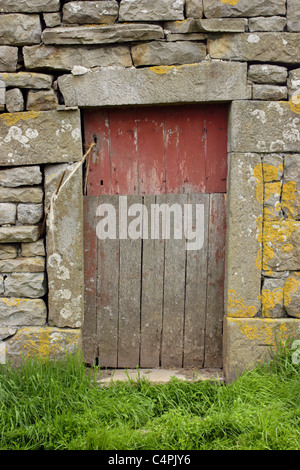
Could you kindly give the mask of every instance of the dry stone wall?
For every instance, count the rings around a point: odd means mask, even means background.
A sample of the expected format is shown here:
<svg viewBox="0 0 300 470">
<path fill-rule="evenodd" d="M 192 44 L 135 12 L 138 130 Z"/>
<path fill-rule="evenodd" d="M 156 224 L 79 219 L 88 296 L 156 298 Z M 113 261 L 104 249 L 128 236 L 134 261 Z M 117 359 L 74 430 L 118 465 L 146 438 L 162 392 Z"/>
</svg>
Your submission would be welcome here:
<svg viewBox="0 0 300 470">
<path fill-rule="evenodd" d="M 13 360 L 30 353 L 58 355 L 79 345 L 83 316 L 82 235 L 81 172 L 74 173 L 73 192 L 67 187 L 56 202 L 56 210 L 45 226 L 45 214 L 62 175 L 70 174 L 82 156 L 81 113 L 85 107 L 213 102 L 224 101 L 230 103 L 227 252 L 224 359 L 225 371 L 229 378 L 256 361 L 274 340 L 276 332 L 286 335 L 299 328 L 300 307 L 300 8 L 298 0 L 102 0 L 95 1 L 39 0 L 0 0 L 0 308 L 0 361 Z M 68 202 L 73 193 L 72 212 L 70 217 Z"/>
</svg>

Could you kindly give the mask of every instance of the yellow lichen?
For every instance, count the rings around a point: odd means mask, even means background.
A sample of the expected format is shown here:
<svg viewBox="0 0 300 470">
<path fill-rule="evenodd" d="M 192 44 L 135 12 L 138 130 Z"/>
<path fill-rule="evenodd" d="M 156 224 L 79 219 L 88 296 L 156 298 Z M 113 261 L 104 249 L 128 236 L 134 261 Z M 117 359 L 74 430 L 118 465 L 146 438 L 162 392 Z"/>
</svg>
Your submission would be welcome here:
<svg viewBox="0 0 300 470">
<path fill-rule="evenodd" d="M 28 111 L 30 112 L 10 113 L 0 114 L 0 121 L 1 121 L 6 125 L 10 127 L 16 124 L 21 120 L 24 121 L 37 118 L 40 114 L 40 111 Z"/>
<path fill-rule="evenodd" d="M 239 0 L 222 0 L 220 1 L 224 4 L 227 4 L 233 6 L 237 5 L 237 4 Z"/>
<path fill-rule="evenodd" d="M 300 114 L 300 94 L 293 96 L 289 102 L 287 103 L 289 104 L 292 111 L 293 112 L 297 114 Z"/>
<path fill-rule="evenodd" d="M 227 308 L 228 316 L 231 317 L 245 318 L 249 318 L 253 317 L 256 313 L 256 308 L 253 306 L 246 306 L 244 303 L 244 299 L 240 298 L 237 298 L 237 294 L 234 290 L 230 289 L 228 292 L 227 304 Z"/>
<path fill-rule="evenodd" d="M 297 293 L 297 292 L 300 293 L 300 272 L 296 272 L 286 280 L 284 287 L 284 305 L 285 307 L 289 306 L 292 300 L 291 296 Z M 300 312 L 299 315 L 300 317 Z"/>
<path fill-rule="evenodd" d="M 262 303 L 262 317 L 265 318 L 270 318 L 271 316 L 271 312 L 275 307 L 277 305 L 282 305 L 283 301 L 283 288 L 277 288 L 272 291 L 268 289 L 263 289 L 262 292 L 261 296 L 259 297 Z"/>
<path fill-rule="evenodd" d="M 286 213 L 288 217 L 293 217 L 296 215 L 297 211 L 297 207 L 299 204 L 299 194 L 297 189 L 297 185 L 295 181 L 284 182 L 282 189 L 282 200 L 281 204 L 282 208 Z"/>
<path fill-rule="evenodd" d="M 261 343 L 265 345 L 276 346 L 278 341 L 283 341 L 288 339 L 288 330 L 286 324 L 282 323 L 278 324 L 278 319 L 263 318 L 265 319 L 255 321 L 255 320 L 246 321 L 235 319 L 234 322 L 238 324 L 241 333 L 246 336 L 250 340 L 257 340 Z"/>
</svg>

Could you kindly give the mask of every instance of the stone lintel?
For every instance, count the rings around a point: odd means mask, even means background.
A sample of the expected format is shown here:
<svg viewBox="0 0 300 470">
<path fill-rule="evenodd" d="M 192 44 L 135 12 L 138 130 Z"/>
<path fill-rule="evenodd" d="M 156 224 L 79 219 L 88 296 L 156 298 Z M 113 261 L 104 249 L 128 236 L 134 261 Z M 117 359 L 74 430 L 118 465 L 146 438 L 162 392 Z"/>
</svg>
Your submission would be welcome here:
<svg viewBox="0 0 300 470">
<path fill-rule="evenodd" d="M 137 69 L 109 68 L 87 73 L 81 76 L 76 77 L 65 75 L 59 78 L 58 82 L 67 106 L 94 107 L 132 105 L 139 105 L 188 103 L 215 102 L 236 100 L 249 98 L 249 88 L 247 84 L 247 64 L 216 61 L 204 61 L 199 63 L 177 66 L 156 66 L 148 68 Z"/>
</svg>

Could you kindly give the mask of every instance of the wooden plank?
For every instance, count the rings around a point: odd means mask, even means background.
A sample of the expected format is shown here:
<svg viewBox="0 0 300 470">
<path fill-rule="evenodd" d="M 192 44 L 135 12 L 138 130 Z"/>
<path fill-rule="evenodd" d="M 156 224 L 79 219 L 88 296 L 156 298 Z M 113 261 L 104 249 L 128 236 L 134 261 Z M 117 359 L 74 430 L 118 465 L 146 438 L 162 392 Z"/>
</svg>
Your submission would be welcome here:
<svg viewBox="0 0 300 470">
<path fill-rule="evenodd" d="M 160 367 L 160 362 L 161 341 L 162 329 L 163 299 L 164 263 L 164 240 L 160 239 L 151 239 L 149 232 L 148 239 L 143 239 L 143 254 L 142 277 L 141 322 L 141 339 L 140 362 L 140 367 Z M 156 196 L 144 196 L 144 203 L 147 209 L 149 222 L 151 214 L 151 205 L 156 203 Z"/>
<path fill-rule="evenodd" d="M 225 259 L 225 242 L 226 220 L 226 195 L 222 194 L 210 194 L 210 201 L 209 245 L 208 262 L 207 295 L 206 331 L 205 340 L 205 367 L 222 367 L 222 330 L 224 310 L 224 281 Z"/>
<path fill-rule="evenodd" d="M 117 367 L 118 328 L 119 315 L 118 308 L 119 276 L 119 241 L 117 237 L 115 240 L 109 239 L 98 239 L 98 262 L 97 285 L 97 333 L 99 349 L 99 362 L 101 367 Z M 118 196 L 100 196 L 98 199 L 98 205 L 103 204 L 111 204 L 115 209 L 118 218 L 118 204 L 119 200 Z M 102 218 L 98 217 L 98 221 Z"/>
<path fill-rule="evenodd" d="M 186 279 L 185 310 L 184 343 L 184 367 L 203 367 L 204 363 L 205 335 L 206 309 L 206 291 L 207 269 L 208 243 L 209 196 L 206 194 L 194 194 L 188 196 L 188 201 L 196 210 L 196 204 L 202 204 L 204 207 L 204 225 L 203 229 L 204 237 L 204 242 L 203 247 L 199 250 L 187 250 Z M 196 229 L 195 221 L 196 213 L 193 217 L 193 230 Z M 203 227 L 197 227 L 201 230 Z"/>
<path fill-rule="evenodd" d="M 95 363 L 98 353 L 97 348 L 98 342 L 96 328 L 97 330 L 96 319 L 96 299 L 97 255 L 97 240 L 95 227 L 96 225 L 96 219 L 97 197 L 88 197 L 86 195 L 83 199 L 84 213 L 84 280 L 84 322 L 82 334 L 84 362 L 91 365 Z"/>
<path fill-rule="evenodd" d="M 171 231 L 171 238 L 165 241 L 165 259 L 164 282 L 164 302 L 163 323 L 162 342 L 161 367 L 182 367 L 183 363 L 183 344 L 184 322 L 185 284 L 185 267 L 186 259 L 185 240 L 183 236 L 181 240 L 174 240 Z M 157 197 L 159 204 L 168 203 L 170 207 L 174 204 L 180 204 L 182 207 L 186 200 L 186 195 L 169 195 Z"/>
<path fill-rule="evenodd" d="M 227 167 L 227 122 L 228 108 L 226 104 L 220 105 L 217 108 L 209 106 L 206 107 L 205 116 L 205 126 L 207 130 L 206 147 L 206 193 L 226 193 Z"/>
<path fill-rule="evenodd" d="M 88 111 L 84 113 L 85 139 L 86 143 L 88 146 L 95 141 L 96 145 L 91 154 L 89 164 L 87 194 L 93 196 L 97 196 L 103 194 L 111 195 L 111 177 L 110 154 L 110 141 L 109 118 L 108 110 L 100 110 L 96 112 Z"/>
<path fill-rule="evenodd" d="M 178 120 L 180 131 L 180 136 L 178 144 L 179 164 L 179 169 L 181 176 L 181 192 L 190 193 L 206 193 L 206 177 L 205 170 L 206 166 L 205 157 L 206 140 L 205 139 L 203 112 L 201 107 L 191 105 L 189 106 L 185 106 L 178 116 Z"/>
<path fill-rule="evenodd" d="M 138 178 L 137 140 L 137 121 L 134 109 L 122 110 L 110 110 L 109 115 L 110 141 L 110 157 L 112 194 L 129 195 L 138 194 L 139 183 Z"/>
<path fill-rule="evenodd" d="M 163 113 L 161 108 L 149 108 L 146 113 L 145 110 L 139 110 L 137 114 L 137 142 L 138 154 L 139 194 L 163 194 L 165 191 L 165 179 L 164 156 L 164 130 Z"/>
<path fill-rule="evenodd" d="M 119 293 L 119 329 L 118 352 L 118 367 L 121 368 L 127 367 L 134 368 L 139 365 L 140 344 L 140 312 L 141 290 L 141 239 L 134 240 L 130 238 L 120 240 L 120 270 Z M 128 207 L 134 204 L 142 204 L 142 196 L 127 196 Z M 131 218 L 129 217 L 129 223 Z"/>
<path fill-rule="evenodd" d="M 113 109 L 93 111 L 86 111 L 84 119 L 87 146 L 96 138 L 97 144 L 90 166 L 88 182 L 88 195 L 113 194 L 131 194 L 194 193 L 205 193 L 226 192 L 227 162 L 227 105 L 221 104 L 208 105 L 190 105 L 166 107 Z"/>
</svg>

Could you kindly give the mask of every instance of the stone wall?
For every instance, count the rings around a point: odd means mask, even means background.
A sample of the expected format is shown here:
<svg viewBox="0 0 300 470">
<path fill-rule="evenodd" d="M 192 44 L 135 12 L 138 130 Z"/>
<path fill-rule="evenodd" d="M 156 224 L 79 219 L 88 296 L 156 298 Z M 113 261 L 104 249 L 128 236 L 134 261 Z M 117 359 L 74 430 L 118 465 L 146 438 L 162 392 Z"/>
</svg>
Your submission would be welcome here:
<svg viewBox="0 0 300 470">
<path fill-rule="evenodd" d="M 18 359 L 31 353 L 58 355 L 79 345 L 83 319 L 82 214 L 81 168 L 53 203 L 52 216 L 45 219 L 53 195 L 60 184 L 61 176 L 70 174 L 82 156 L 81 118 L 85 107 L 214 102 L 230 102 L 227 247 L 226 252 L 226 298 L 224 326 L 224 368 L 229 379 L 258 360 L 275 340 L 276 334 L 299 334 L 300 302 L 300 61 L 300 8 L 298 0 L 100 0 L 96 1 L 22 0 L 0 0 L 0 340 L 1 362 Z"/>
</svg>

